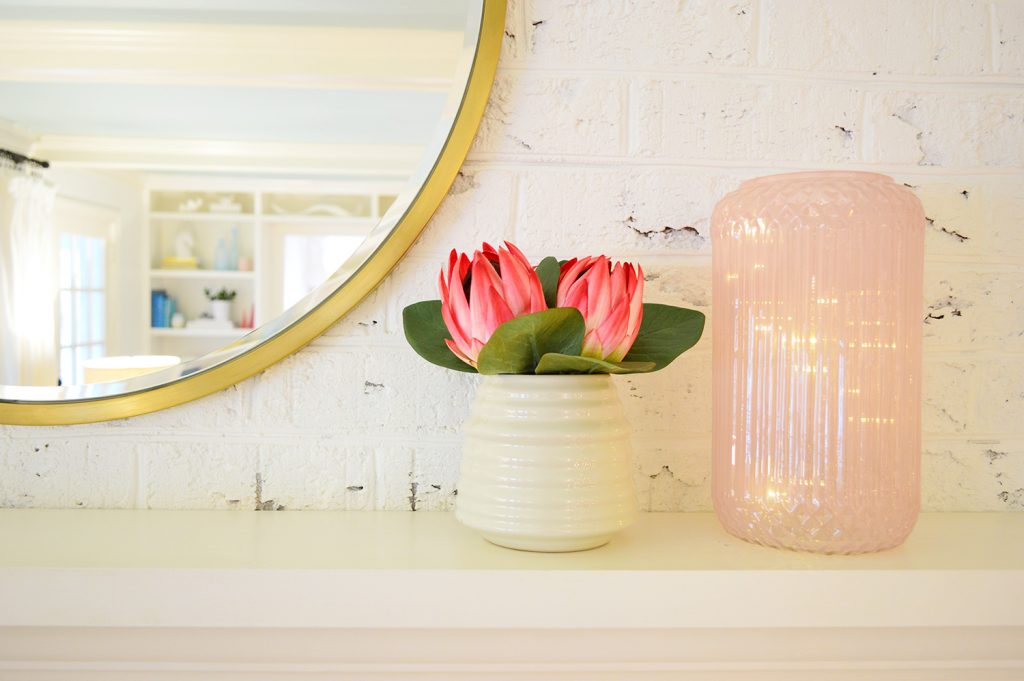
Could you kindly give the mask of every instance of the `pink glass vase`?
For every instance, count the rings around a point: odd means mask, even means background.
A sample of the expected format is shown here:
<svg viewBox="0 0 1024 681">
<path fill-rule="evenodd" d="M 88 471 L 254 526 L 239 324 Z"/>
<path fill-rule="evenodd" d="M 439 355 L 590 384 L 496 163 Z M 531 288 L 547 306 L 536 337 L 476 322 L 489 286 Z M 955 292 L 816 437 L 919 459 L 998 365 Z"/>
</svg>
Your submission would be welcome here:
<svg viewBox="0 0 1024 681">
<path fill-rule="evenodd" d="M 760 544 L 827 553 L 854 553 L 880 550 L 901 544 L 912 530 L 919 512 L 921 343 L 924 217 L 920 202 L 908 189 L 884 175 L 859 172 L 809 172 L 770 176 L 748 181 L 720 201 L 713 214 L 713 459 L 712 476 L 714 505 L 720 522 L 734 535 Z"/>
</svg>

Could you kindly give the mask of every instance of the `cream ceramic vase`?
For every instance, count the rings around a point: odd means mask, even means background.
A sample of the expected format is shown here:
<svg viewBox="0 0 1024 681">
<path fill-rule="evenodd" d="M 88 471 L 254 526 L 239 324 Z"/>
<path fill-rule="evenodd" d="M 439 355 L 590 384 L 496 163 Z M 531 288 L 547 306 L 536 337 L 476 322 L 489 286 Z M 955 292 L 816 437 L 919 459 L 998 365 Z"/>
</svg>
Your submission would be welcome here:
<svg viewBox="0 0 1024 681">
<path fill-rule="evenodd" d="M 637 513 L 629 427 L 610 375 L 502 375 L 484 376 L 464 430 L 465 436 L 455 516 L 464 524 L 479 531 L 490 542 L 513 549 L 548 552 L 561 552 L 591 549 L 607 543 L 614 533 L 632 523 Z"/>
</svg>

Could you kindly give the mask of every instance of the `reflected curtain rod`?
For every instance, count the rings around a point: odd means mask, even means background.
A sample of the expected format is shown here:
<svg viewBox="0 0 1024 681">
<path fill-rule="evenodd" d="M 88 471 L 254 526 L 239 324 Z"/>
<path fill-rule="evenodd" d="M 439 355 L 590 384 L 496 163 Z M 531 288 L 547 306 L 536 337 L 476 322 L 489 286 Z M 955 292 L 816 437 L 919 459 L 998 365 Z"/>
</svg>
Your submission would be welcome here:
<svg viewBox="0 0 1024 681">
<path fill-rule="evenodd" d="M 9 150 L 0 148 L 0 157 L 4 157 L 9 159 L 16 164 L 21 163 L 29 163 L 34 164 L 42 168 L 48 168 L 50 165 L 48 161 L 35 159 Z"/>
</svg>

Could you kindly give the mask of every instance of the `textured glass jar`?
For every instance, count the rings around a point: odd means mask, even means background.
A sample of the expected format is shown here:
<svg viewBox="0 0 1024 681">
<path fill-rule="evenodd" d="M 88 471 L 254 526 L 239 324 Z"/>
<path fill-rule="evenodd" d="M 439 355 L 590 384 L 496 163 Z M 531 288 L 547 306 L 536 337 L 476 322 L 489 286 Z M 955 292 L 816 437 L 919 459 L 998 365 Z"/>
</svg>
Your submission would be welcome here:
<svg viewBox="0 0 1024 681">
<path fill-rule="evenodd" d="M 830 553 L 850 553 L 880 550 L 900 544 L 912 530 L 919 510 L 921 344 L 924 217 L 920 202 L 908 189 L 879 174 L 855 172 L 810 172 L 770 176 L 748 181 L 720 201 L 713 214 L 713 463 L 712 474 L 714 505 L 719 519 L 730 533 L 747 540 L 773 546 Z"/>
</svg>

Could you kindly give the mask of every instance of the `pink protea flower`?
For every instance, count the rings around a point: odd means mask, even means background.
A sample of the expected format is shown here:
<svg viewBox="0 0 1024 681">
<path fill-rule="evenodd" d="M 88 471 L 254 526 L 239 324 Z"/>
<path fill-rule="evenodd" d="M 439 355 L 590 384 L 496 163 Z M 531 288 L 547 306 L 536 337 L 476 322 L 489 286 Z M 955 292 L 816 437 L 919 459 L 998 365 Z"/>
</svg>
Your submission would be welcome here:
<svg viewBox="0 0 1024 681">
<path fill-rule="evenodd" d="M 520 250 L 506 240 L 504 248 L 495 249 L 486 243 L 471 258 L 452 249 L 446 271 L 443 267 L 439 277 L 443 320 L 452 338 L 445 342 L 455 355 L 475 368 L 479 352 L 499 325 L 513 318 L 547 309 L 541 283 L 534 269 Z"/>
<path fill-rule="evenodd" d="M 576 307 L 583 315 L 586 328 L 582 352 L 583 356 L 618 362 L 625 357 L 637 336 L 642 318 L 642 301 L 644 282 L 642 269 L 630 263 L 613 263 L 604 255 L 570 260 L 562 264 L 557 291 L 557 307 Z"/>
</svg>

